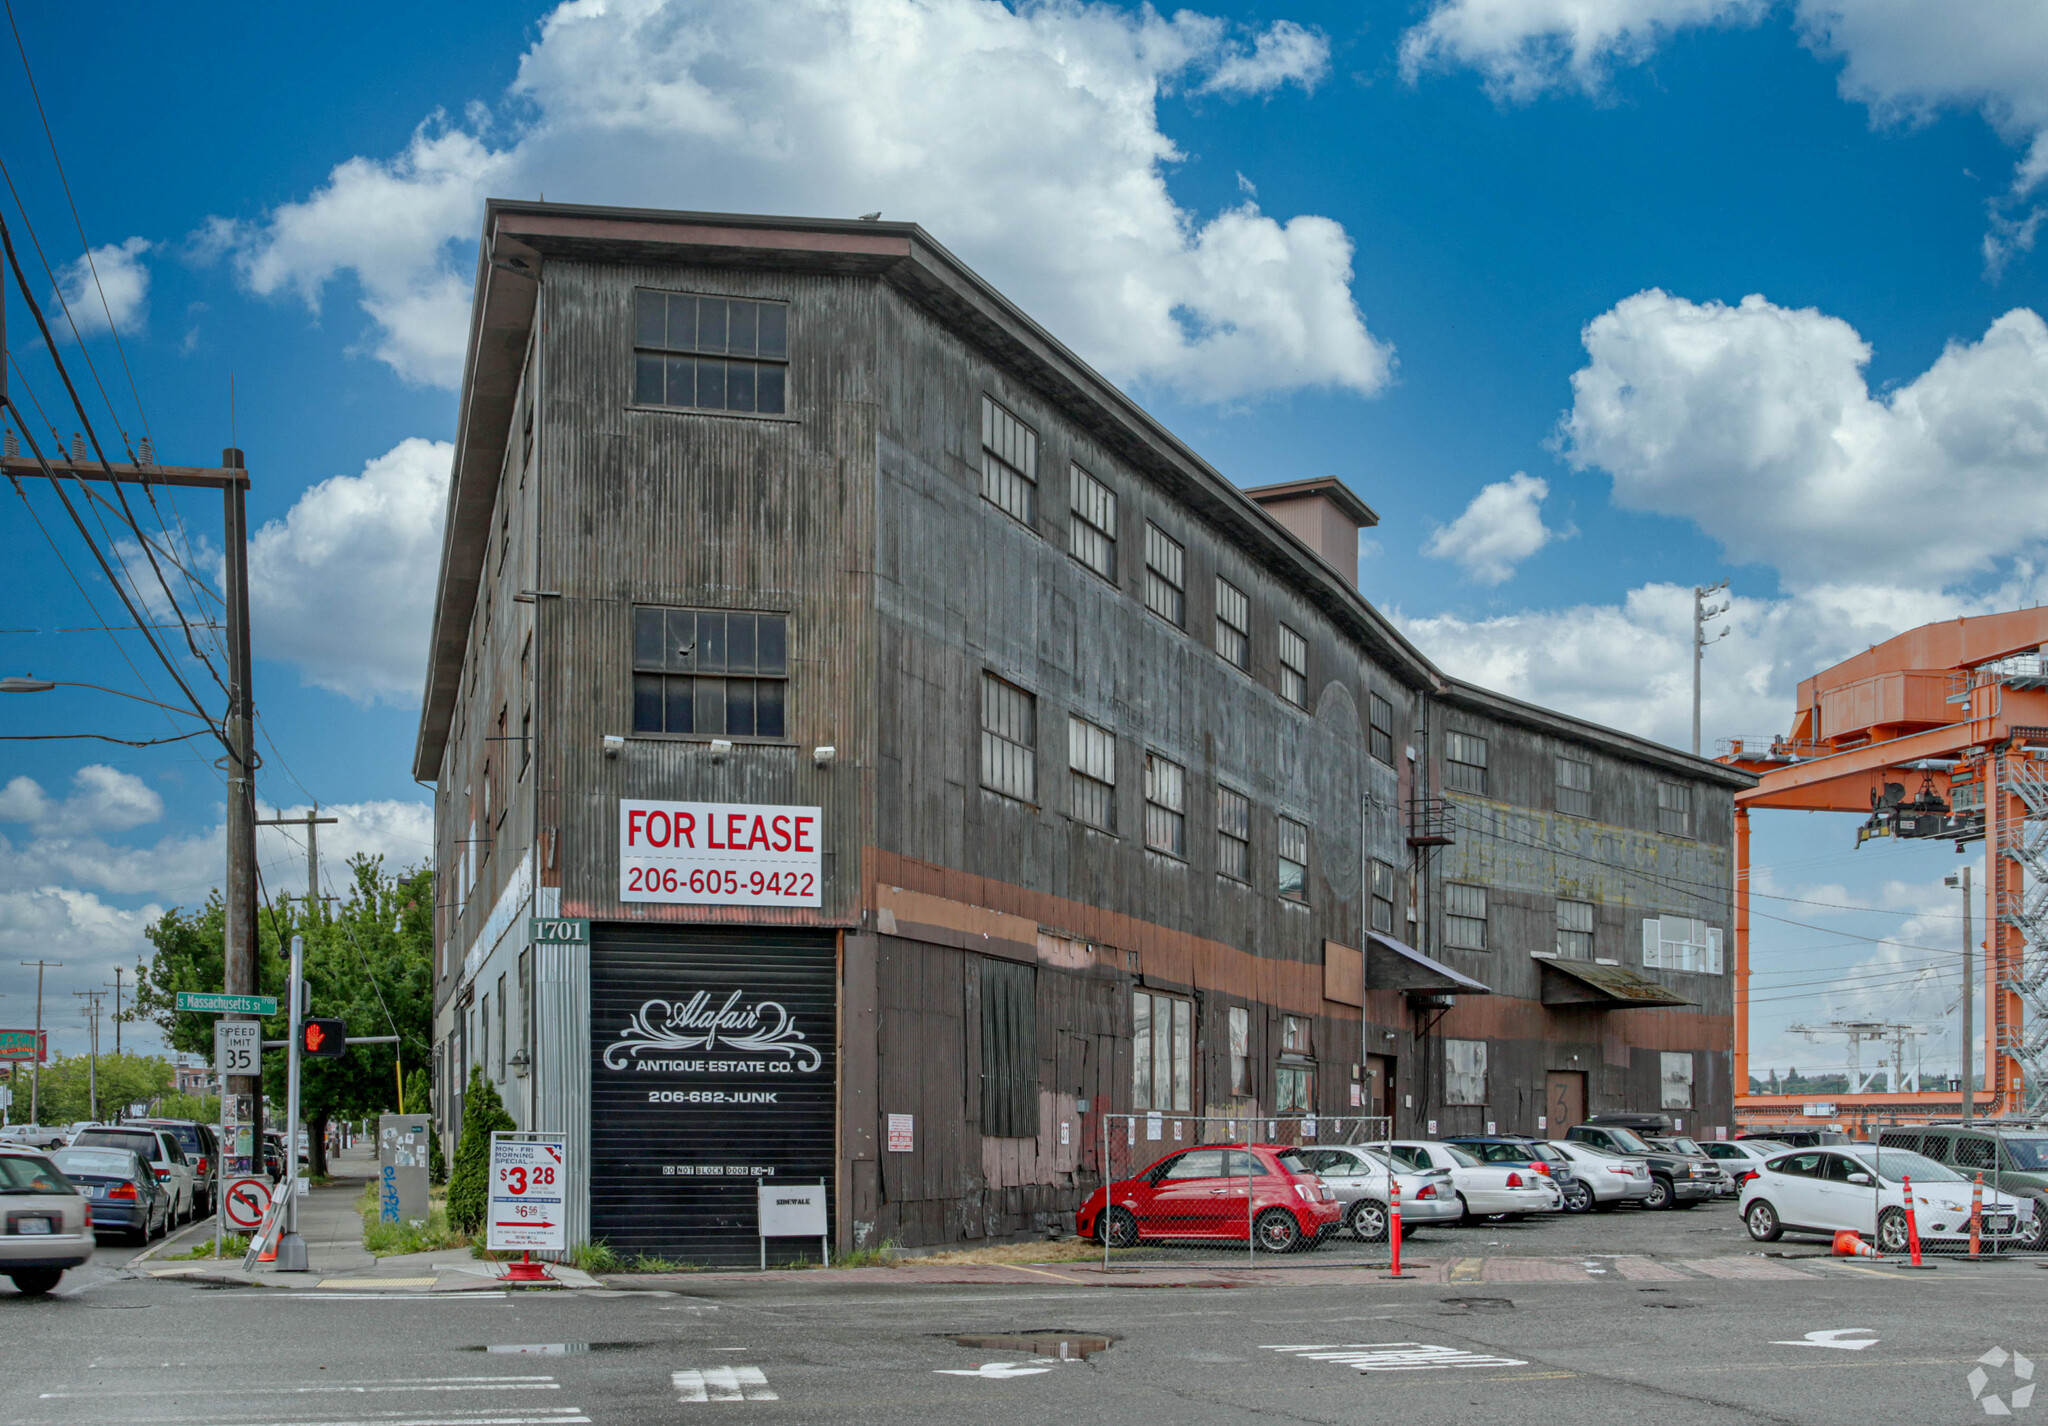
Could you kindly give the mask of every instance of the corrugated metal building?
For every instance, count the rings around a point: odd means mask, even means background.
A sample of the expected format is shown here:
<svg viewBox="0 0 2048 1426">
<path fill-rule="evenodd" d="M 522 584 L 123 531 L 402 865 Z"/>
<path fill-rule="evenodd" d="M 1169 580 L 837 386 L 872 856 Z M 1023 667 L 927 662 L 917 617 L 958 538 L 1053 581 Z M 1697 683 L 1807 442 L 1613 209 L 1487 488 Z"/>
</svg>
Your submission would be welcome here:
<svg viewBox="0 0 2048 1426">
<path fill-rule="evenodd" d="M 1731 795 L 1745 774 L 1464 684 L 1437 671 L 1356 589 L 1356 545 L 1372 511 L 1332 478 L 1239 490 L 913 225 L 491 203 L 483 234 L 416 774 L 435 783 L 440 887 L 437 1109 L 452 1132 L 464 1066 L 482 1064 L 522 1126 L 570 1133 L 572 1237 L 703 1261 L 751 1258 L 756 1179 L 829 1181 L 837 1244 L 954 1242 L 1041 1228 L 1068 1213 L 1093 1184 L 1103 1111 L 1389 1112 L 1403 1133 L 1534 1129 L 1601 1108 L 1665 1106 L 1703 1132 L 1731 1121 Z M 533 919 L 572 918 L 567 938 Z"/>
</svg>

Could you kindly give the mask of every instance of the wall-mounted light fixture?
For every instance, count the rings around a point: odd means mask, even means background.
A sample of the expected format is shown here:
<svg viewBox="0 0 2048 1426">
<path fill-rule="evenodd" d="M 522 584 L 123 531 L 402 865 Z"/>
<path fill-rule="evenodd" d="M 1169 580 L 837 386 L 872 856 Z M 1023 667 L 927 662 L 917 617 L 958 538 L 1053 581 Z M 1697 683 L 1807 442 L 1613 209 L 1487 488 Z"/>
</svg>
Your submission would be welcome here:
<svg viewBox="0 0 2048 1426">
<path fill-rule="evenodd" d="M 733 744 L 729 739 L 715 738 L 710 741 L 711 752 L 714 761 L 720 761 L 733 750 Z"/>
<path fill-rule="evenodd" d="M 523 1078 L 527 1077 L 530 1067 L 530 1058 L 525 1048 L 522 1047 L 514 1052 L 509 1061 L 509 1066 L 516 1077 Z"/>
<path fill-rule="evenodd" d="M 625 737 L 618 735 L 604 735 L 602 742 L 604 756 L 609 759 L 616 759 L 625 746 Z"/>
<path fill-rule="evenodd" d="M 813 755 L 815 765 L 822 768 L 831 766 L 836 760 L 836 747 L 832 745 L 821 745 L 814 748 Z"/>
</svg>

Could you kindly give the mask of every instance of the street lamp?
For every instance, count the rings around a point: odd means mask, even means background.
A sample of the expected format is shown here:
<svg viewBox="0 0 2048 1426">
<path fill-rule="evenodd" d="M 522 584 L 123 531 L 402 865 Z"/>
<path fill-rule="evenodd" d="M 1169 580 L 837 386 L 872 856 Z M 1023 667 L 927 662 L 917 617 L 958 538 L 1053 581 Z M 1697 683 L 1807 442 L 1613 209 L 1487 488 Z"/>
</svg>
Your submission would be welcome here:
<svg viewBox="0 0 2048 1426">
<path fill-rule="evenodd" d="M 53 690 L 57 685 L 53 681 L 35 679 L 31 676 L 10 676 L 0 679 L 0 692 L 11 693 L 22 693 L 41 692 Z"/>
<path fill-rule="evenodd" d="M 0 676 L 0 693 L 37 693 L 51 691 L 59 687 L 84 688 L 126 698 L 187 716 L 200 717 L 204 716 L 187 707 L 179 707 L 104 686 L 85 683 L 39 679 L 29 676 Z"/>
</svg>

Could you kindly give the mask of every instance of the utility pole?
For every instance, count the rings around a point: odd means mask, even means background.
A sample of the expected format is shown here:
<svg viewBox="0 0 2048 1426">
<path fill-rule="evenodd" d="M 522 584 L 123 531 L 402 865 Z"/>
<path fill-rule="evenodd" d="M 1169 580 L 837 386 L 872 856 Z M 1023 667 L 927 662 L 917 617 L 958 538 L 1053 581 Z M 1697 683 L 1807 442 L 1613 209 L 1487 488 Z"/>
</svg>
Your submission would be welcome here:
<svg viewBox="0 0 2048 1426">
<path fill-rule="evenodd" d="M 229 700 L 225 728 L 230 753 L 227 784 L 224 991 L 233 995 L 260 993 L 256 908 L 255 794 L 246 513 L 247 478 L 222 484 Z M 231 1076 L 222 1093 L 246 1096 L 252 1158 L 246 1171 L 259 1173 L 262 1168 L 264 1103 L 260 1076 Z M 244 469 L 243 451 L 231 446 L 222 451 L 222 469 L 239 473 Z"/>
<path fill-rule="evenodd" d="M 45 969 L 51 967 L 61 968 L 64 963 L 51 962 L 40 959 L 33 962 L 21 962 L 22 967 L 33 966 L 38 969 L 35 1022 L 36 1042 L 36 1056 L 32 1062 L 32 1095 L 30 1124 L 40 1125 L 40 1067 L 44 1054 L 44 1044 L 42 1028 L 43 981 Z"/>
<path fill-rule="evenodd" d="M 115 1047 L 114 1053 L 118 1058 L 122 1053 L 121 1039 L 122 1011 L 122 979 L 125 969 L 117 966 L 115 970 L 116 979 L 113 986 L 116 1004 L 112 1019 L 114 1029 Z"/>
<path fill-rule="evenodd" d="M 303 817 L 291 818 L 257 819 L 254 825 L 271 827 L 304 826 L 306 830 L 307 876 L 307 897 L 306 906 L 308 915 L 321 900 L 319 884 L 317 838 L 317 825 L 338 825 L 338 817 L 318 817 L 317 801 Z"/>
<path fill-rule="evenodd" d="M 73 992 L 74 996 L 87 1000 L 86 1012 L 90 1027 L 89 1094 L 89 1118 L 94 1122 L 103 1122 L 97 1091 L 97 1060 L 99 1052 L 99 1025 L 100 1003 L 105 993 L 102 989 Z"/>
<path fill-rule="evenodd" d="M 1695 587 L 1693 591 L 1694 603 L 1692 628 L 1693 682 L 1692 711 L 1692 753 L 1700 755 L 1702 744 L 1701 719 L 1703 655 L 1706 646 L 1728 636 L 1729 630 L 1725 627 L 1710 639 L 1705 636 L 1705 622 L 1728 612 L 1731 603 L 1709 606 L 1706 602 L 1707 598 L 1728 588 L 1728 581 L 1724 579 L 1710 586 Z"/>
<path fill-rule="evenodd" d="M 1961 1029 L 1961 1056 L 1962 1118 L 1966 1123 L 1973 1118 L 1974 1085 L 1973 998 L 1972 976 L 1973 946 L 1971 888 L 1971 867 L 1965 864 L 1958 875 L 1946 876 L 1945 885 L 1961 888 L 1963 909 Z"/>
</svg>

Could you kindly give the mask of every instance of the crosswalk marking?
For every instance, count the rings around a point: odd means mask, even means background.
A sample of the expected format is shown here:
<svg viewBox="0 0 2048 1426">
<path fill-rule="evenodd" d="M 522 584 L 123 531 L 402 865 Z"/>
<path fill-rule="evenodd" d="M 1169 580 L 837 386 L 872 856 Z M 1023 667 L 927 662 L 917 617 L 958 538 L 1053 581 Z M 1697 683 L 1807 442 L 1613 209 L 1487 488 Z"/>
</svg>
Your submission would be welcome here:
<svg viewBox="0 0 2048 1426">
<path fill-rule="evenodd" d="M 1282 1352 L 1309 1360 L 1322 1361 L 1350 1367 L 1361 1372 L 1434 1370 L 1485 1367 L 1504 1367 L 1528 1365 L 1521 1359 L 1411 1342 L 1395 1343 L 1319 1345 L 1268 1345 L 1262 1349 Z"/>
<path fill-rule="evenodd" d="M 770 1388 L 761 1369 L 753 1366 L 720 1366 L 701 1369 L 685 1369 L 673 1371 L 671 1380 L 681 1402 L 741 1401 L 773 1401 L 781 1398 Z"/>
</svg>

